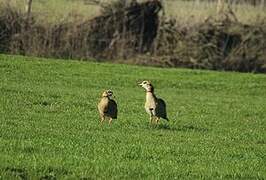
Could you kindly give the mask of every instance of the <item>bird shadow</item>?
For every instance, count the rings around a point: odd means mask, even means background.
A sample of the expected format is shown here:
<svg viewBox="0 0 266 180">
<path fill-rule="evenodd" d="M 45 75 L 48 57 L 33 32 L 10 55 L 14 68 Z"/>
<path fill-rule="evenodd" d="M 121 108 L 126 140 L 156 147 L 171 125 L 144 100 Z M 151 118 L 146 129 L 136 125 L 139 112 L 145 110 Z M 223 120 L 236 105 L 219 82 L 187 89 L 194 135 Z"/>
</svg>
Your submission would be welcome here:
<svg viewBox="0 0 266 180">
<path fill-rule="evenodd" d="M 206 132 L 210 130 L 208 128 L 193 126 L 195 125 L 183 125 L 185 126 L 180 126 L 175 129 L 178 131 L 189 131 L 202 132 Z"/>
<path fill-rule="evenodd" d="M 3 170 L 7 173 L 11 173 L 10 174 L 17 177 L 21 179 L 27 179 L 28 175 L 25 169 L 18 168 L 12 167 L 7 167 Z"/>
<path fill-rule="evenodd" d="M 156 125 L 149 125 L 149 129 L 163 130 L 170 131 L 179 131 L 186 132 L 190 131 L 197 132 L 205 132 L 209 131 L 209 129 L 201 127 L 197 127 L 193 125 L 189 125 L 177 126 L 171 126 L 171 124 L 158 124 Z"/>
</svg>

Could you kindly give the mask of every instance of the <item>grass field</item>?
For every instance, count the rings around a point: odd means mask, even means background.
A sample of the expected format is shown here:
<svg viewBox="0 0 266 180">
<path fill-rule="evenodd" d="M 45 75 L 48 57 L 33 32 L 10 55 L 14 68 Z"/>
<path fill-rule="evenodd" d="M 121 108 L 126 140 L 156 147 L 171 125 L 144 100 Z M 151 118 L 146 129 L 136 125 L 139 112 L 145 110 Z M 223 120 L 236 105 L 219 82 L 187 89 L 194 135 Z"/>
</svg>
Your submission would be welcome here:
<svg viewBox="0 0 266 180">
<path fill-rule="evenodd" d="M 74 179 L 78 178 L 127 179 L 256 179 L 266 179 L 266 173 L 266 75 L 252 74 L 230 73 L 181 69 L 168 69 L 112 64 L 40 59 L 27 57 L 0 55 L 0 163 L 0 179 Z M 157 126 L 149 126 L 148 117 L 144 110 L 145 92 L 137 86 L 137 82 L 146 79 L 151 80 L 155 86 L 157 96 L 164 98 L 167 103 L 170 122 L 162 122 Z M 110 127 L 108 124 L 100 125 L 96 108 L 97 102 L 102 91 L 109 88 L 113 89 L 119 109 L 119 117 Z"/>
<path fill-rule="evenodd" d="M 38 23 L 57 23 L 63 21 L 77 21 L 77 19 L 92 18 L 96 16 L 100 13 L 100 7 L 96 5 L 88 4 L 84 3 L 84 1 L 80 0 L 33 0 L 33 8 L 32 6 L 33 15 L 37 20 Z M 210 16 L 214 16 L 216 13 L 216 3 L 208 2 L 207 1 L 203 2 L 197 3 L 193 1 L 169 0 L 164 1 L 165 10 L 167 17 L 172 17 L 177 19 L 180 24 L 184 23 L 184 25 L 192 25 L 196 23 L 202 22 Z M 266 7 L 262 7 L 258 6 L 255 7 L 248 4 L 233 4 L 232 8 L 237 17 L 240 22 L 249 24 L 256 23 L 259 19 L 266 19 Z M 18 8 L 22 11 L 25 11 L 26 0 L 0 0 L 1 5 L 6 3 L 4 2 L 9 2 L 10 5 Z M 109 2 L 112 0 L 100 0 L 100 2 Z M 138 0 L 139 3 L 146 0 Z"/>
</svg>

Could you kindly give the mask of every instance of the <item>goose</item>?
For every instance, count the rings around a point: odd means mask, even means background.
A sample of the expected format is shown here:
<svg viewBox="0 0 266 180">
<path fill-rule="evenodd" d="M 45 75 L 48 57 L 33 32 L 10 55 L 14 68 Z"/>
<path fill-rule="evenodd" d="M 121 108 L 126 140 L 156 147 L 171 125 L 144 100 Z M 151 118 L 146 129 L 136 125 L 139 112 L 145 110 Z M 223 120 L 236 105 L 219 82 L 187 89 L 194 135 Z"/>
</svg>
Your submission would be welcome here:
<svg viewBox="0 0 266 180">
<path fill-rule="evenodd" d="M 168 121 L 169 121 L 166 110 L 166 104 L 164 100 L 156 97 L 154 92 L 154 88 L 150 81 L 144 81 L 138 85 L 140 85 L 140 86 L 146 90 L 146 96 L 145 109 L 148 114 L 149 114 L 150 118 L 150 123 L 153 123 L 154 118 L 157 124 L 160 120 L 160 118 L 162 118 Z"/>
<path fill-rule="evenodd" d="M 98 109 L 101 120 L 100 121 L 102 124 L 105 119 L 105 118 L 109 118 L 109 124 L 111 124 L 113 119 L 117 119 L 117 115 L 118 111 L 117 107 L 117 103 L 112 99 L 110 98 L 113 96 L 113 92 L 110 90 L 105 90 L 102 94 L 101 98 L 98 104 Z"/>
</svg>

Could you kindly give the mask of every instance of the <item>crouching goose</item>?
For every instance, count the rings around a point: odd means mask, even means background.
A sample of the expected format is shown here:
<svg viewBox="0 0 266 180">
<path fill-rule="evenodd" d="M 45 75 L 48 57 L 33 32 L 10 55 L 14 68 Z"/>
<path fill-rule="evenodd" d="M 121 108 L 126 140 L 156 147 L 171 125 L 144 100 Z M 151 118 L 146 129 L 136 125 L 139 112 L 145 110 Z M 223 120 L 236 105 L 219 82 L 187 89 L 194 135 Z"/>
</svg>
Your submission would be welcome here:
<svg viewBox="0 0 266 180">
<path fill-rule="evenodd" d="M 111 124 L 113 119 L 117 119 L 117 111 L 118 113 L 117 107 L 117 103 L 112 99 L 110 98 L 113 96 L 113 92 L 111 90 L 107 90 L 103 92 L 102 95 L 100 102 L 98 104 L 98 109 L 101 120 L 101 124 L 105 119 L 105 118 L 109 118 L 109 124 Z"/>
</svg>

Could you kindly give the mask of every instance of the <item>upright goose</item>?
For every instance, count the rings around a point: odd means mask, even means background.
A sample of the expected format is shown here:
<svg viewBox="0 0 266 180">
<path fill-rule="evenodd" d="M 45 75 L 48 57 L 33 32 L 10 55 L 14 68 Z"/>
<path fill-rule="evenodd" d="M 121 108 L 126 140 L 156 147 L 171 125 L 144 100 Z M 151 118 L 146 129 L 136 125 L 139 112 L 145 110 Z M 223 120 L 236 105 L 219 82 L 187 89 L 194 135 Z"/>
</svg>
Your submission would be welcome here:
<svg viewBox="0 0 266 180">
<path fill-rule="evenodd" d="M 154 93 L 154 88 L 150 82 L 148 81 L 144 81 L 138 85 L 140 85 L 142 87 L 146 90 L 146 97 L 145 108 L 146 112 L 150 115 L 150 121 L 151 123 L 155 120 L 157 124 L 159 122 L 160 118 L 162 118 L 168 121 L 166 109 L 166 104 L 163 99 L 157 98 Z"/>
</svg>

